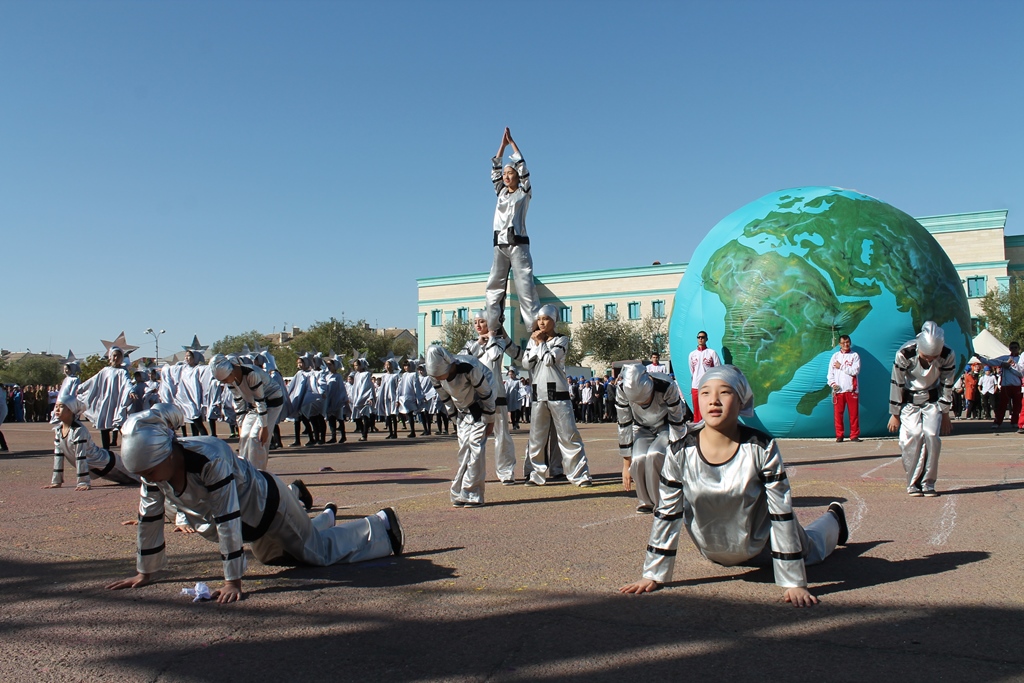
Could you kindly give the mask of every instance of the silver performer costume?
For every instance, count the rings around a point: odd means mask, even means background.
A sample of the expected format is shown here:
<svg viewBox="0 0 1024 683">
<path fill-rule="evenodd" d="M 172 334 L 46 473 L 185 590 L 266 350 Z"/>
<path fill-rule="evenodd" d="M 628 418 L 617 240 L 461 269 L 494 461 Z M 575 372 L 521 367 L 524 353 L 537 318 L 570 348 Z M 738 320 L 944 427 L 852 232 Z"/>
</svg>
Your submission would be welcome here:
<svg viewBox="0 0 1024 683">
<path fill-rule="evenodd" d="M 363 357 L 356 360 L 358 369 L 352 373 L 353 381 L 349 393 L 353 419 L 370 417 L 373 413 L 375 398 L 375 391 L 371 380 L 372 376 L 367 362 Z"/>
<path fill-rule="evenodd" d="M 140 479 L 126 470 L 119 457 L 114 453 L 95 445 L 87 428 L 78 421 L 77 416 L 81 413 L 83 406 L 71 395 L 62 395 L 57 399 L 59 403 L 69 408 L 77 417 L 69 426 L 67 434 L 63 434 L 64 426 L 60 421 L 54 428 L 54 464 L 51 485 L 61 485 L 64 481 L 63 471 L 65 459 L 72 462 L 76 469 L 77 485 L 89 485 L 90 479 L 105 479 L 121 485 L 137 485 Z"/>
<path fill-rule="evenodd" d="M 239 437 L 239 457 L 250 462 L 257 470 L 266 470 L 269 458 L 269 432 L 266 444 L 259 439 L 261 429 L 266 428 L 271 432 L 278 421 L 283 405 L 283 394 L 278 384 L 264 371 L 256 367 L 236 363 L 219 354 L 211 360 L 210 367 L 218 380 L 225 383 L 232 396 Z M 236 368 L 242 375 L 236 384 L 229 379 Z"/>
<path fill-rule="evenodd" d="M 131 387 L 131 379 L 126 368 L 108 366 L 103 368 L 95 375 L 77 386 L 77 398 L 86 404 L 85 416 L 97 429 L 108 430 L 118 428 L 125 418 L 124 406 L 126 397 Z"/>
<path fill-rule="evenodd" d="M 246 565 L 243 543 L 248 541 L 256 558 L 264 564 L 325 566 L 340 562 L 353 562 L 384 557 L 393 553 L 386 522 L 377 514 L 335 526 L 335 515 L 330 509 L 310 520 L 298 499 L 276 475 L 259 471 L 248 462 L 235 456 L 228 444 L 215 437 L 190 437 L 175 440 L 185 451 L 186 486 L 180 494 L 167 482 L 150 483 L 143 478 L 139 510 L 137 572 L 150 575 L 166 566 L 163 517 L 165 503 L 171 503 L 203 537 L 219 544 L 226 580 L 242 579 Z M 174 437 L 173 427 L 167 425 L 151 410 L 128 419 L 123 432 L 125 460 L 129 468 L 143 471 L 152 466 L 151 453 L 157 449 L 169 449 Z"/>
<path fill-rule="evenodd" d="M 907 491 L 911 494 L 934 495 L 934 488 L 938 473 L 938 461 L 941 450 L 940 433 L 943 415 L 947 415 L 952 405 L 952 387 L 955 380 L 956 353 L 944 345 L 944 331 L 932 321 L 927 321 L 916 338 L 904 344 L 896 354 L 892 370 L 889 412 L 900 419 L 899 440 L 903 463 L 907 476 Z M 937 357 L 926 365 L 918 354 Z"/>
<path fill-rule="evenodd" d="M 525 220 L 532 194 L 529 172 L 523 159 L 519 154 L 512 154 L 512 165 L 518 173 L 520 184 L 514 192 L 509 192 L 503 181 L 502 157 L 498 156 L 492 158 L 491 179 L 497 195 L 497 202 L 493 222 L 493 263 L 486 286 L 486 303 L 488 326 L 492 331 L 501 329 L 509 272 L 513 271 L 522 317 L 528 329 L 532 326 L 537 314 L 539 302 L 533 277 L 533 266 Z"/>
<path fill-rule="evenodd" d="M 561 455 L 563 470 L 569 481 L 578 486 L 590 486 L 592 482 L 583 442 L 576 424 L 566 375 L 564 369 L 564 361 L 569 345 L 569 338 L 557 334 L 546 341 L 538 342 L 531 337 L 523 358 L 525 366 L 529 369 L 532 388 L 532 407 L 531 426 L 527 454 L 529 473 L 528 484 L 543 485 L 548 475 L 548 466 L 545 461 L 544 450 L 550 431 L 554 429 Z M 557 315 L 553 306 L 547 305 L 537 313 L 557 321 Z"/>
<path fill-rule="evenodd" d="M 322 397 L 316 371 L 312 367 L 312 354 L 307 353 L 299 359 L 304 363 L 302 369 L 297 369 L 289 385 L 288 394 L 293 411 L 293 416 L 296 420 L 301 417 L 308 418 L 321 414 L 323 397 Z"/>
<path fill-rule="evenodd" d="M 495 461 L 495 468 L 498 478 L 503 484 L 510 485 L 515 482 L 515 449 L 509 426 L 509 403 L 502 378 L 503 357 L 506 353 L 515 360 L 522 357 L 522 349 L 505 336 L 497 337 L 490 334 L 483 346 L 478 340 L 471 340 L 466 343 L 460 353 L 474 357 L 481 361 L 491 372 L 491 382 L 495 397 L 496 410 L 494 419 Z"/>
<path fill-rule="evenodd" d="M 770 555 L 777 585 L 784 587 L 803 587 L 807 585 L 805 565 L 821 562 L 834 550 L 840 535 L 840 526 L 836 516 L 827 511 L 804 530 L 794 516 L 789 482 L 776 441 L 756 430 L 740 425 L 740 444 L 732 459 L 719 465 L 710 465 L 700 452 L 699 436 L 704 424 L 698 423 L 666 457 L 661 475 L 660 498 L 648 544 L 643 577 L 661 583 L 671 581 L 681 528 L 685 524 L 694 544 L 704 557 L 723 566 L 766 563 Z"/>
<path fill-rule="evenodd" d="M 490 370 L 474 357 L 467 355 L 454 356 L 440 346 L 432 345 L 427 349 L 425 367 L 440 402 L 449 415 L 456 423 L 459 446 L 457 471 L 450 489 L 451 503 L 456 506 L 478 506 L 484 504 L 486 433 L 488 424 L 493 423 L 495 411 L 495 397 Z M 442 381 L 437 376 L 447 376 Z"/>
<path fill-rule="evenodd" d="M 396 391 L 397 397 L 397 406 L 399 413 L 409 416 L 410 420 L 414 419 L 416 413 L 420 412 L 424 406 L 424 398 L 419 376 L 414 365 L 410 365 L 410 371 L 403 371 L 400 375 Z"/>
<path fill-rule="evenodd" d="M 647 371 L 641 363 L 625 365 L 622 369 L 615 401 L 618 426 L 618 441 L 622 458 L 630 460 L 630 474 L 637 492 L 638 512 L 651 512 L 658 506 L 661 469 L 670 445 L 678 443 L 686 434 L 685 411 L 677 384 L 667 374 Z"/>
<path fill-rule="evenodd" d="M 208 366 L 203 364 L 205 360 L 203 353 L 198 350 L 190 349 L 197 365 L 189 365 L 186 361 L 181 370 L 173 402 L 181 409 L 187 423 L 197 422 L 202 423 L 205 419 L 212 375 Z"/>
</svg>

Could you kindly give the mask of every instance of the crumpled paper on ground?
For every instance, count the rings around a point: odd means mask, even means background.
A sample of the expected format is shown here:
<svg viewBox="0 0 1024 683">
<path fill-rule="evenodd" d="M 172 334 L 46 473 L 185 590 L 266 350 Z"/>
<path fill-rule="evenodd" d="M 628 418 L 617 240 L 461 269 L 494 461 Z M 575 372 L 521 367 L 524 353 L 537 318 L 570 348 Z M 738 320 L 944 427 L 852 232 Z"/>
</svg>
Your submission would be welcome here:
<svg viewBox="0 0 1024 683">
<path fill-rule="evenodd" d="M 183 588 L 181 594 L 186 595 L 193 598 L 193 602 L 212 599 L 212 595 L 209 586 L 203 582 L 197 582 L 194 588 Z"/>
</svg>

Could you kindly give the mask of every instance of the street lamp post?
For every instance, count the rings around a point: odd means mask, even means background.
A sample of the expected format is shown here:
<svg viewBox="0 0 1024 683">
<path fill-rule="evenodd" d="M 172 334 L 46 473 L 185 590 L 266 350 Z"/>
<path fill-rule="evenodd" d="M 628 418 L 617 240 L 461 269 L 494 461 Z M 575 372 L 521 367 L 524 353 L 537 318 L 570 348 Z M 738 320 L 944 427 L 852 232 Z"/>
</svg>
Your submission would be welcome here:
<svg viewBox="0 0 1024 683">
<path fill-rule="evenodd" d="M 159 336 L 167 331 L 162 329 L 157 332 L 152 328 L 147 328 L 144 333 L 154 336 L 156 347 L 155 353 L 157 361 L 159 361 Z"/>
</svg>

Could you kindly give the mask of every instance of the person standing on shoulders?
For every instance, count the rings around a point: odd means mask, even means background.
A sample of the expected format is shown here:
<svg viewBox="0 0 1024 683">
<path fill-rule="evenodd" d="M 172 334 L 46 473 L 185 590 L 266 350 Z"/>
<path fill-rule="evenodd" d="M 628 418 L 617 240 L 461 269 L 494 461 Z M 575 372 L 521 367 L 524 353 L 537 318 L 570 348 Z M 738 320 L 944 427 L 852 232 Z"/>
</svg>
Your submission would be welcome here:
<svg viewBox="0 0 1024 683">
<path fill-rule="evenodd" d="M 827 380 L 833 394 L 836 441 L 841 443 L 844 438 L 844 411 L 849 410 L 850 434 L 850 441 L 859 443 L 859 398 L 858 377 L 861 367 L 859 354 L 853 351 L 850 335 L 840 335 L 839 340 L 840 350 L 832 355 L 829 365 Z"/>
</svg>

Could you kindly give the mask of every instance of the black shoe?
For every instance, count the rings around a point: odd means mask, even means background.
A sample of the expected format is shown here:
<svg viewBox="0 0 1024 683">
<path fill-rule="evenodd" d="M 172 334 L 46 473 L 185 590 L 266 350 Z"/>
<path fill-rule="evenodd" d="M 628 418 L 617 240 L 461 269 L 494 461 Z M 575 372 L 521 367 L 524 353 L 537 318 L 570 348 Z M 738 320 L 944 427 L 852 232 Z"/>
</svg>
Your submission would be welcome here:
<svg viewBox="0 0 1024 683">
<path fill-rule="evenodd" d="M 417 435 L 414 433 L 410 433 L 406 435 L 408 439 L 409 438 L 415 438 Z"/>
<path fill-rule="evenodd" d="M 298 496 L 307 512 L 312 509 L 313 503 L 313 498 L 309 490 L 301 479 L 297 479 L 292 482 L 292 485 L 298 489 Z"/>
<path fill-rule="evenodd" d="M 828 507 L 827 511 L 835 516 L 839 524 L 839 533 L 837 541 L 837 545 L 844 545 L 847 543 L 849 532 L 844 509 L 842 505 L 838 502 L 832 502 Z"/>
<path fill-rule="evenodd" d="M 514 479 L 509 479 L 507 480 L 501 480 L 501 484 L 504 486 L 514 486 L 516 483 Z"/>
<path fill-rule="evenodd" d="M 336 437 L 332 437 L 332 438 L 328 440 L 325 442 L 323 443 L 330 444 L 335 444 L 337 441 Z"/>
<path fill-rule="evenodd" d="M 319 444 L 315 439 L 311 439 L 304 445 L 307 447 L 314 447 L 319 445 Z"/>
<path fill-rule="evenodd" d="M 859 443 L 863 441 L 858 437 L 855 437 L 850 439 L 851 442 Z"/>
<path fill-rule="evenodd" d="M 358 441 L 363 442 L 367 441 L 367 437 L 365 436 L 360 436 L 358 440 Z"/>
<path fill-rule="evenodd" d="M 404 534 L 397 515 L 393 509 L 389 507 L 383 510 L 388 520 L 390 527 L 387 532 L 391 545 L 393 553 L 395 556 L 401 555 L 404 547 Z"/>
<path fill-rule="evenodd" d="M 296 440 L 297 441 L 293 441 L 289 446 L 290 447 L 298 447 L 302 445 L 300 441 Z"/>
<path fill-rule="evenodd" d="M 332 502 L 328 502 L 324 507 L 325 510 L 331 510 L 334 514 L 337 519 L 337 513 L 338 509 L 336 504 Z"/>
<path fill-rule="evenodd" d="M 839 443 L 843 442 L 844 440 L 845 439 L 841 436 L 836 438 L 836 442 Z"/>
</svg>

